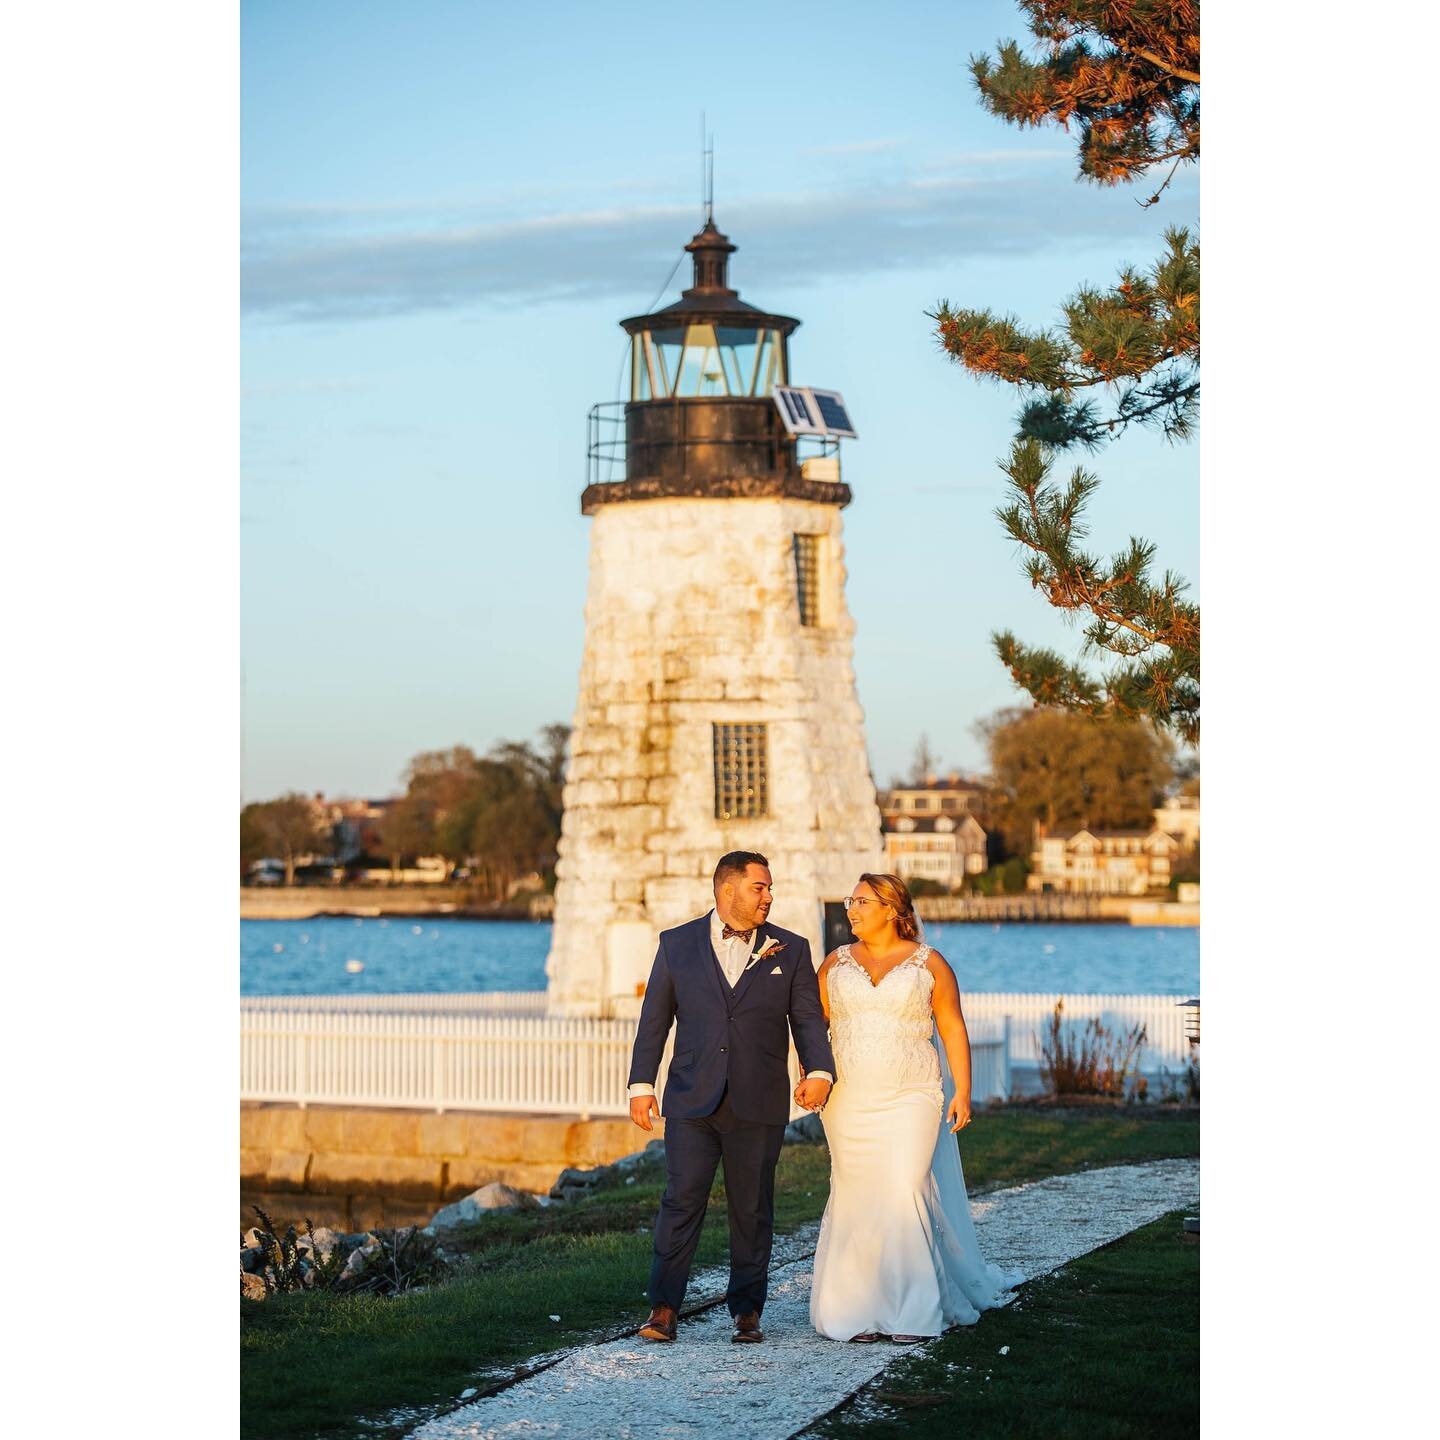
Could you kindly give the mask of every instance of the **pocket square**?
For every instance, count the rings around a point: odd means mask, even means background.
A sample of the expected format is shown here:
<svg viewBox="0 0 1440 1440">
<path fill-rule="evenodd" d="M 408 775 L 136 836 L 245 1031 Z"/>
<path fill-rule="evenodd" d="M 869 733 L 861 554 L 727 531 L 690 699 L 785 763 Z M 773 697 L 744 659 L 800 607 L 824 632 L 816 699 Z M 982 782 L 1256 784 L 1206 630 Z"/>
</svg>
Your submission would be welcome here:
<svg viewBox="0 0 1440 1440">
<path fill-rule="evenodd" d="M 770 973 L 772 975 L 779 975 L 783 973 L 781 967 L 777 964 Z"/>
</svg>

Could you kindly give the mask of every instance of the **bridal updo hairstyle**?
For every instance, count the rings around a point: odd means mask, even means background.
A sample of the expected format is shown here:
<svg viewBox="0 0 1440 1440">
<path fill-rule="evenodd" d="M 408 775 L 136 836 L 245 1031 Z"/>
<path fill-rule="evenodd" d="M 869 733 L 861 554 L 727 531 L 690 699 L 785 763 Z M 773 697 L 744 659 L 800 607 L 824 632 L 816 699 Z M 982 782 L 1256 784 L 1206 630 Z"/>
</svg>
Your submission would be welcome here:
<svg viewBox="0 0 1440 1440">
<path fill-rule="evenodd" d="M 879 900 L 893 908 L 896 914 L 896 930 L 900 938 L 908 940 L 919 939 L 920 923 L 916 915 L 912 897 L 903 880 L 896 875 L 865 873 L 858 878 L 871 888 Z"/>
</svg>

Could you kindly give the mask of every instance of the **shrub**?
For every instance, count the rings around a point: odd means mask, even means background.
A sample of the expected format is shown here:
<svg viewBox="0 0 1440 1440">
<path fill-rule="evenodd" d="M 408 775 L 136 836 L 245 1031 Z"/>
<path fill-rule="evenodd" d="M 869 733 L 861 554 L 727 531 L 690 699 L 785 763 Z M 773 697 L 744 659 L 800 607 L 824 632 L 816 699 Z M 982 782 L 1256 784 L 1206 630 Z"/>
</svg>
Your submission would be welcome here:
<svg viewBox="0 0 1440 1440">
<path fill-rule="evenodd" d="M 1145 1025 L 1140 1023 L 1117 1038 L 1096 1016 L 1087 1021 L 1076 1035 L 1073 1025 L 1067 1028 L 1063 1020 L 1063 1001 L 1057 1001 L 1047 1033 L 1039 1038 L 1042 1076 L 1053 1095 L 1089 1095 L 1125 1097 L 1127 1079 L 1131 1074 L 1148 1035 Z M 1137 1076 L 1134 1089 L 1139 1089 Z"/>
<path fill-rule="evenodd" d="M 949 893 L 948 888 L 938 881 L 930 877 L 916 876 L 909 879 L 906 883 L 912 897 L 933 896 L 943 896 Z"/>
</svg>

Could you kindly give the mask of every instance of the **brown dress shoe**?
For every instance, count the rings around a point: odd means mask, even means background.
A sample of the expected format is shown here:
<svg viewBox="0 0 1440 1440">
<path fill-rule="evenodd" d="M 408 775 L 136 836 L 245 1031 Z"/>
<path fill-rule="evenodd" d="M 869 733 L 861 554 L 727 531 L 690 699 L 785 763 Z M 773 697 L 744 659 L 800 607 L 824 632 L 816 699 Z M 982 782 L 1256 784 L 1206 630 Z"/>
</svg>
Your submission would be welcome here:
<svg viewBox="0 0 1440 1440">
<path fill-rule="evenodd" d="M 677 1321 L 677 1312 L 673 1308 L 663 1305 L 656 1305 L 647 1321 L 639 1330 L 639 1336 L 644 1339 L 657 1342 L 672 1342 L 676 1339 Z"/>
<path fill-rule="evenodd" d="M 734 1317 L 735 1330 L 732 1336 L 732 1343 L 760 1343 L 766 1338 L 760 1327 L 760 1318 L 757 1312 L 748 1312 Z"/>
</svg>

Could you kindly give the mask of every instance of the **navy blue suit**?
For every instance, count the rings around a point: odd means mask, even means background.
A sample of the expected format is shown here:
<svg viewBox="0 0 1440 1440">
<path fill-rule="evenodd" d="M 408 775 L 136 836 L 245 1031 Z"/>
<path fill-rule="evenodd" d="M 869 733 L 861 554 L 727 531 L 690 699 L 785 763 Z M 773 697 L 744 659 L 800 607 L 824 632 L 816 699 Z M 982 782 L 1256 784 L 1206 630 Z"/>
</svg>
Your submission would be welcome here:
<svg viewBox="0 0 1440 1440">
<path fill-rule="evenodd" d="M 787 1062 L 790 1032 L 804 1070 L 835 1070 L 808 940 L 768 923 L 752 938 L 752 951 L 776 940 L 783 947 L 763 961 L 752 962 L 732 990 L 712 950 L 708 915 L 662 933 L 642 1005 L 628 1083 L 654 1084 L 671 1024 L 676 1026 L 674 1053 L 661 1106 L 666 1123 L 667 1186 L 657 1219 L 650 1287 L 650 1303 L 680 1308 L 716 1170 L 723 1158 L 730 1225 L 731 1276 L 727 1297 L 732 1315 L 763 1311 L 773 1228 L 773 1176 L 790 1110 L 791 1091 Z"/>
</svg>

